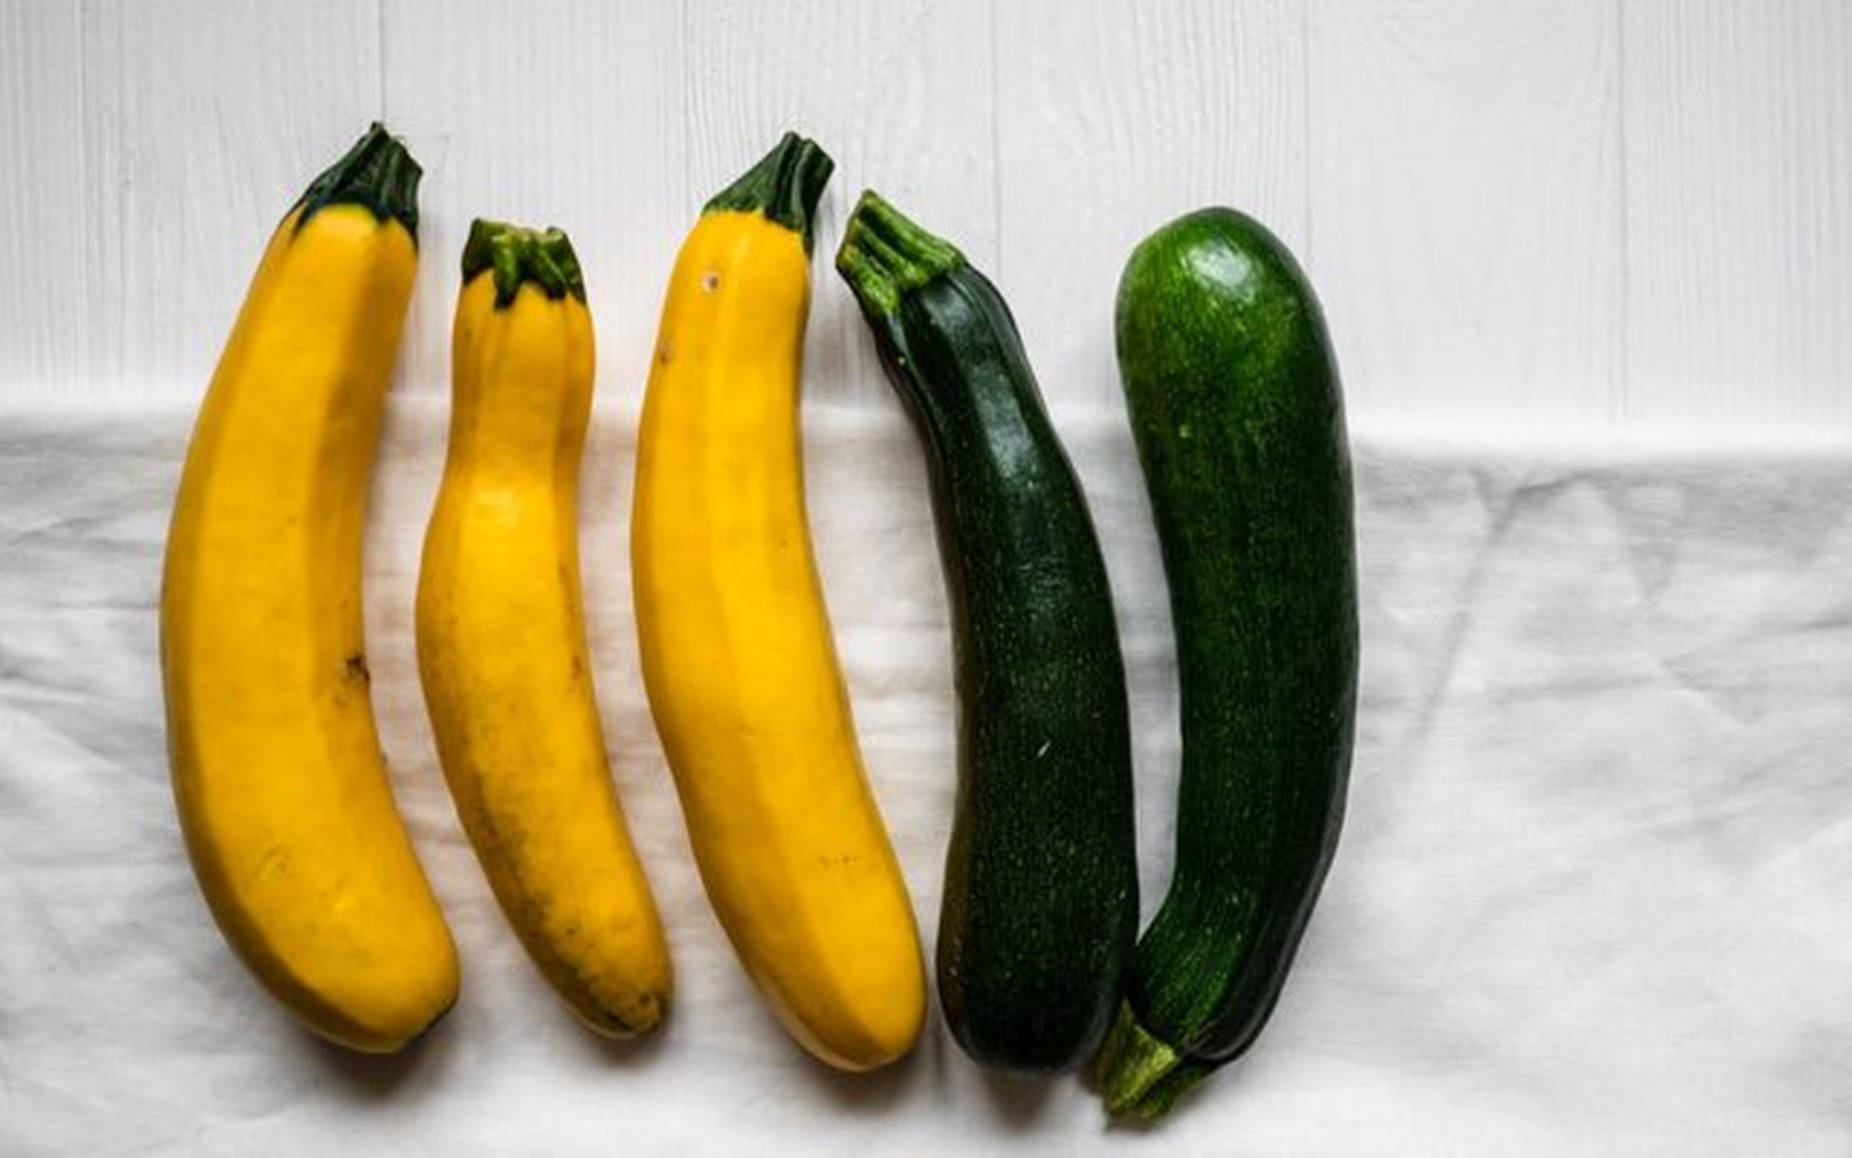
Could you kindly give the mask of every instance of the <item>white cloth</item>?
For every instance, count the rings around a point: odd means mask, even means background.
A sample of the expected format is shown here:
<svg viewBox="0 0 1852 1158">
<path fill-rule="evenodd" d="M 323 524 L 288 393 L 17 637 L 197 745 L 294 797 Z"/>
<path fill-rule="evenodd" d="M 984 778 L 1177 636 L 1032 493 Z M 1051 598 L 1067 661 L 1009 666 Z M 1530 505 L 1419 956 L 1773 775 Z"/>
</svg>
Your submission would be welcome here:
<svg viewBox="0 0 1852 1158">
<path fill-rule="evenodd" d="M 367 603 L 373 691 L 401 805 L 461 945 L 465 981 L 458 1009 L 405 1058 L 358 1059 L 300 1032 L 243 973 L 209 919 L 186 863 L 169 795 L 156 645 L 159 560 L 191 406 L 123 414 L 40 410 L 0 417 L 0 1154 L 645 1153 L 1077 1153 L 1098 1148 L 1263 1155 L 1842 1155 L 1852 1151 L 1852 531 L 1852 454 L 1526 453 L 1363 435 L 1357 453 L 1364 652 L 1361 716 L 1348 823 L 1334 870 L 1276 1017 L 1250 1057 L 1217 1075 L 1156 1132 L 1104 1131 L 1097 1101 L 1072 1078 L 1032 1087 L 987 1078 L 961 1056 L 936 1018 L 913 1059 L 874 1077 L 836 1076 L 806 1058 L 772 1023 L 737 967 L 702 894 L 638 679 L 625 547 L 634 416 L 599 413 L 586 475 L 584 556 L 598 678 L 622 798 L 668 925 L 679 985 L 667 1032 L 640 1046 L 601 1045 L 559 1008 L 501 920 L 451 809 L 433 754 L 415 674 L 410 612 L 419 547 L 443 452 L 442 405 L 406 398 L 392 406 L 370 526 Z M 954 778 L 950 643 L 919 452 L 896 407 L 806 413 L 812 520 L 865 753 L 931 949 Z M 1169 615 L 1141 484 L 1120 414 L 1056 415 L 1092 499 L 1115 586 L 1133 701 L 1145 914 L 1168 877 L 1177 745 Z"/>
</svg>

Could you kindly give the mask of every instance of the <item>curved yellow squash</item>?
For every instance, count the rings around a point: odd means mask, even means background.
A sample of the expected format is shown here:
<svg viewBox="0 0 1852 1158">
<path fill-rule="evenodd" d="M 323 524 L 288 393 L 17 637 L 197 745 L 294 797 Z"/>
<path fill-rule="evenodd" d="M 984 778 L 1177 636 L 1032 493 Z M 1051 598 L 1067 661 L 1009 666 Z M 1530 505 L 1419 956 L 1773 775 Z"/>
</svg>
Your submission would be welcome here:
<svg viewBox="0 0 1852 1158">
<path fill-rule="evenodd" d="M 312 188 L 269 245 L 210 386 L 187 457 L 168 539 L 161 612 L 162 651 L 173 780 L 187 847 L 210 908 L 232 946 L 265 986 L 310 1029 L 340 1044 L 368 1052 L 395 1051 L 429 1027 L 456 999 L 459 972 L 453 942 L 394 805 L 370 704 L 361 605 L 362 529 L 384 398 L 413 281 L 416 165 L 377 127 Z"/>
<path fill-rule="evenodd" d="M 865 777 L 808 536 L 798 426 L 800 364 L 809 293 L 808 218 L 831 164 L 812 143 L 791 137 L 710 206 L 680 251 L 668 291 L 642 418 L 631 534 L 634 590 L 645 681 L 708 894 L 742 962 L 789 1032 L 814 1055 L 839 1068 L 865 1071 L 899 1058 L 915 1043 L 924 1017 L 924 978 L 916 925 L 902 876 Z"/>
<path fill-rule="evenodd" d="M 626 1036 L 651 1031 L 665 1015 L 672 987 L 670 962 L 658 914 L 613 787 L 595 696 L 582 605 L 577 523 L 579 473 L 593 387 L 593 332 L 574 258 L 564 236 L 478 222 L 471 233 L 453 331 L 453 409 L 447 465 L 425 543 L 417 603 L 417 639 L 421 676 L 437 744 L 456 807 L 505 914 L 548 981 L 584 1023 L 603 1034 Z"/>
</svg>

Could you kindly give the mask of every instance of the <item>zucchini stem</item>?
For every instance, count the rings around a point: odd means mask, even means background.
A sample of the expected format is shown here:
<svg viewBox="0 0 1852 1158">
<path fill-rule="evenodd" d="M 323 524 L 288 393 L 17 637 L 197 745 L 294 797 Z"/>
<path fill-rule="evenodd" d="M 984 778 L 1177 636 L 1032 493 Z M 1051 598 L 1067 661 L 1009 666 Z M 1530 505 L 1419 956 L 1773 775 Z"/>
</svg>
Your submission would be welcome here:
<svg viewBox="0 0 1852 1158">
<path fill-rule="evenodd" d="M 1216 1069 L 1218 1065 L 1186 1059 L 1148 1088 L 1145 1092 L 1126 1112 L 1127 1116 L 1146 1122 L 1155 1121 L 1167 1115 L 1179 1099 L 1201 1083 Z"/>
<path fill-rule="evenodd" d="M 1148 1118 L 1160 1116 L 1189 1086 L 1177 1089 L 1160 1109 L 1148 1114 L 1139 1112 L 1147 1096 L 1155 1093 L 1167 1075 L 1189 1061 L 1173 1047 L 1156 1037 L 1140 1025 L 1128 1002 L 1122 1002 L 1117 1018 L 1102 1047 L 1097 1066 L 1106 1109 L 1113 1116 L 1129 1115 Z"/>
<path fill-rule="evenodd" d="M 465 284 L 486 270 L 492 272 L 496 289 L 495 308 L 507 308 L 514 300 L 523 282 L 535 283 L 549 299 L 558 300 L 569 294 L 583 303 L 586 299 L 580 265 L 567 234 L 555 227 L 537 230 L 477 217 L 473 222 L 462 256 L 462 276 Z"/>
<path fill-rule="evenodd" d="M 727 211 L 754 212 L 801 235 L 806 255 L 813 250 L 814 217 L 821 194 L 833 171 L 834 162 L 815 141 L 788 131 L 774 148 L 732 184 L 708 201 L 703 212 Z"/>
<path fill-rule="evenodd" d="M 835 263 L 866 312 L 886 315 L 897 311 L 901 295 L 966 262 L 959 249 L 913 222 L 872 190 L 864 190 L 850 218 Z"/>
<path fill-rule="evenodd" d="M 380 223 L 394 218 L 404 225 L 416 245 L 418 221 L 417 190 L 423 171 L 404 146 L 377 120 L 353 147 L 312 182 L 292 210 L 301 209 L 295 228 L 299 231 L 316 212 L 330 205 L 355 204 L 370 210 Z"/>
</svg>

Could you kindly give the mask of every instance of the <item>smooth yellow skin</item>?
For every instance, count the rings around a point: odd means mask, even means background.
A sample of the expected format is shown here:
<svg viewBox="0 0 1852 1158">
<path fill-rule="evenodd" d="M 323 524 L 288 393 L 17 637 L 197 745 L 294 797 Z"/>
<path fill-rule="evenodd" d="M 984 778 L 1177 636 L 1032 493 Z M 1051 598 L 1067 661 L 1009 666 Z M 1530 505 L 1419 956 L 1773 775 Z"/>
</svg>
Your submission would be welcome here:
<svg viewBox="0 0 1852 1158">
<path fill-rule="evenodd" d="M 427 1029 L 456 999 L 459 970 L 454 944 L 395 807 L 372 713 L 364 654 L 361 590 L 362 531 L 385 394 L 413 281 L 417 251 L 405 227 L 354 205 L 324 207 L 297 232 L 295 213 L 285 219 L 269 245 L 209 388 L 187 458 L 169 536 L 162 599 L 162 654 L 174 787 L 189 854 L 211 910 L 229 942 L 262 983 L 312 1031 L 357 1051 L 394 1052 Z"/>
<path fill-rule="evenodd" d="M 446 469 L 426 539 L 417 600 L 417 644 L 424 690 L 442 763 L 461 819 L 506 916 L 548 981 L 588 1027 L 613 1037 L 645 1033 L 660 1024 L 670 1000 L 673 977 L 661 923 L 612 783 L 594 691 L 582 603 L 578 541 L 578 481 L 593 386 L 593 330 L 586 308 L 571 296 L 554 301 L 529 282 L 506 308 L 496 309 L 494 279 L 486 272 L 471 279 L 460 294 L 453 331 L 453 412 Z"/>
<path fill-rule="evenodd" d="M 668 291 L 642 417 L 631 543 L 642 665 L 653 714 L 670 763 L 708 894 L 744 965 L 792 1036 L 821 1060 L 846 1071 L 875 1069 L 905 1054 L 916 1041 L 924 1018 L 925 993 L 920 944 L 905 885 L 864 773 L 808 536 L 798 424 L 801 351 L 809 298 L 808 259 L 797 234 L 754 213 L 705 213 L 682 247 Z"/>
</svg>

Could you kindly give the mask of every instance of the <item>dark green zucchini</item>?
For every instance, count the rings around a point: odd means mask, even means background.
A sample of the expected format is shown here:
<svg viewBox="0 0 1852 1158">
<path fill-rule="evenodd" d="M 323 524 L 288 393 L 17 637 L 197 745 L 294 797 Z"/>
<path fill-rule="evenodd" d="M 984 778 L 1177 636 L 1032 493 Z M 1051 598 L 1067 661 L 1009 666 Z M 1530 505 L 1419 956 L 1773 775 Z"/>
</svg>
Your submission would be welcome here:
<svg viewBox="0 0 1852 1158">
<path fill-rule="evenodd" d="M 1115 330 L 1124 392 L 1161 545 L 1177 641 L 1182 749 L 1174 877 L 1159 913 L 1139 943 L 1120 1014 L 1097 1067 L 1109 1111 L 1151 1118 L 1165 1114 L 1182 1093 L 1253 1044 L 1274 1006 L 1338 842 L 1351 758 L 1358 658 L 1352 488 L 1339 378 L 1318 301 L 1291 253 L 1261 224 L 1231 209 L 1205 209 L 1165 226 L 1135 249 L 1120 283 Z"/>
<path fill-rule="evenodd" d="M 872 193 L 865 193 L 849 223 L 837 263 L 872 326 L 883 365 L 917 423 L 929 460 L 940 549 L 954 622 L 955 679 L 959 700 L 959 780 L 937 941 L 937 977 L 944 1014 L 957 1042 L 979 1063 L 1020 1073 L 1053 1073 L 1079 1066 L 1093 1054 L 1111 1021 L 1136 932 L 1137 894 L 1128 711 L 1123 669 L 1107 576 L 1083 492 L 1049 421 L 1010 313 L 997 290 L 950 245 L 922 230 Z"/>
</svg>

